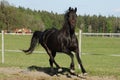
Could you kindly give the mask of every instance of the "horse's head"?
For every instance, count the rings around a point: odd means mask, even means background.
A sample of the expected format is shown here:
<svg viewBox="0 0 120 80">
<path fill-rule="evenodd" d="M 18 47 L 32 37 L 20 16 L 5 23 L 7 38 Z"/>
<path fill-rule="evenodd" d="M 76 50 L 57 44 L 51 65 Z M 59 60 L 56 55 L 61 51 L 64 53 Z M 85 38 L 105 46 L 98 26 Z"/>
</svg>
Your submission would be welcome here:
<svg viewBox="0 0 120 80">
<path fill-rule="evenodd" d="M 77 20 L 77 16 L 76 11 L 77 13 L 77 8 L 74 9 L 70 7 L 69 8 L 66 13 L 64 17 L 65 19 L 64 28 L 68 28 L 69 28 L 70 34 L 73 34 L 75 32 L 75 28 Z M 70 27 L 68 27 L 68 26 L 69 26 Z M 68 30 L 69 29 L 67 29 L 67 30 Z"/>
<path fill-rule="evenodd" d="M 65 20 L 67 20 L 67 22 L 72 26 L 70 27 L 75 27 L 76 26 L 77 16 L 76 11 L 77 13 L 77 8 L 74 9 L 70 7 L 69 8 L 65 16 Z"/>
</svg>

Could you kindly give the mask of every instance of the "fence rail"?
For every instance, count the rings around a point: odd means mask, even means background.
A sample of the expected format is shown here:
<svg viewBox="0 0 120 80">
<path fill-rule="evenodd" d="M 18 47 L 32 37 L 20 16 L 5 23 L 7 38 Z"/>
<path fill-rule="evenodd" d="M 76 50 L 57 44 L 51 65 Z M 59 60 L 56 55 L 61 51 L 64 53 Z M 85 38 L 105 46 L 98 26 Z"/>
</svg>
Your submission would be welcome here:
<svg viewBox="0 0 120 80">
<path fill-rule="evenodd" d="M 120 38 L 120 33 L 82 33 L 82 35 L 87 36 L 119 36 Z M 31 34 L 19 33 L 5 33 L 3 34 L 10 35 L 32 35 L 32 32 Z M 79 33 L 76 33 L 77 36 Z M 1 32 L 0 34 L 2 34 Z"/>
<path fill-rule="evenodd" d="M 82 33 L 82 35 L 91 36 L 113 36 L 111 37 L 115 36 L 119 36 L 120 38 L 120 33 Z"/>
<path fill-rule="evenodd" d="M 77 32 L 76 34 L 79 38 L 78 37 L 79 42 L 80 54 L 82 52 L 81 47 L 82 47 L 81 43 L 82 45 L 81 41 L 82 43 L 81 39 L 82 41 L 82 36 L 96 36 L 109 37 L 118 37 L 119 38 L 120 37 L 120 33 L 82 33 L 81 29 L 78 34 Z M 20 50 L 16 50 L 15 48 L 15 50 L 11 49 L 12 50 L 6 49 L 4 49 L 5 45 L 4 47 L 4 42 L 5 38 L 4 40 L 4 35 L 33 35 L 31 34 L 27 34 L 19 33 L 21 34 L 17 33 L 4 33 L 2 30 L 2 33 L 0 33 L 2 39 L 1 44 L 2 46 L 0 50 L 2 53 L 2 63 L 4 63 L 4 52 L 22 52 Z M 37 52 L 41 53 L 44 53 L 44 51 L 35 51 L 35 53 L 39 53 Z"/>
</svg>

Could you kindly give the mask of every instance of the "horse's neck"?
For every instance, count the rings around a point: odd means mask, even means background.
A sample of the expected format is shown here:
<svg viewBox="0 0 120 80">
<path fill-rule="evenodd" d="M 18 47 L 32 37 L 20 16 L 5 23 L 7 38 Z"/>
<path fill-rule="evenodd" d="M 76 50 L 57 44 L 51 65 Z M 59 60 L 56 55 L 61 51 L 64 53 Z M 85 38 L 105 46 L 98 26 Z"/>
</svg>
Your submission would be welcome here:
<svg viewBox="0 0 120 80">
<path fill-rule="evenodd" d="M 73 27 L 73 29 L 71 29 L 71 25 L 67 24 L 64 24 L 61 30 L 62 32 L 67 34 L 70 35 L 74 35 L 75 31 Z"/>
</svg>

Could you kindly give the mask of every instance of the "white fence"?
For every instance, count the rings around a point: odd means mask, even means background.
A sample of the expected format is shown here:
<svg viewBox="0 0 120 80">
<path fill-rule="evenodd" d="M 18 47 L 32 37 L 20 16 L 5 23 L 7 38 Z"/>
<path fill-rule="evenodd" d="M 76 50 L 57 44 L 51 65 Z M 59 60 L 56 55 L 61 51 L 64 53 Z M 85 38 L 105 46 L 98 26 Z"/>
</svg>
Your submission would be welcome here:
<svg viewBox="0 0 120 80">
<path fill-rule="evenodd" d="M 4 31 L 2 31 L 2 63 L 4 63 Z"/>
<path fill-rule="evenodd" d="M 79 39 L 79 43 L 80 53 L 82 52 L 81 46 L 82 48 L 81 41 L 82 43 L 81 39 L 82 41 L 82 36 L 96 36 L 100 37 L 98 36 L 103 37 L 120 37 L 120 33 L 82 33 L 81 29 L 78 34 L 77 32 L 76 35 L 78 35 Z M 4 44 L 4 35 L 9 35 L 7 34 L 12 35 L 33 35 L 31 34 L 23 34 L 9 33 L 4 33 L 2 30 L 2 33 L 0 33 L 2 41 L 1 39 L 1 46 L 2 46 L 0 50 L 2 53 L 2 63 L 4 63 L 4 54 L 6 51 L 9 52 L 22 52 L 19 50 L 15 50 L 11 49 L 13 50 L 5 49 L 4 50 L 5 45 Z M 45 53 L 42 51 L 34 51 L 38 53 L 38 52 L 41 53 Z"/>
<path fill-rule="evenodd" d="M 89 36 L 101 36 L 106 37 L 104 36 L 111 37 L 120 37 L 120 33 L 82 33 L 82 35 Z"/>
</svg>

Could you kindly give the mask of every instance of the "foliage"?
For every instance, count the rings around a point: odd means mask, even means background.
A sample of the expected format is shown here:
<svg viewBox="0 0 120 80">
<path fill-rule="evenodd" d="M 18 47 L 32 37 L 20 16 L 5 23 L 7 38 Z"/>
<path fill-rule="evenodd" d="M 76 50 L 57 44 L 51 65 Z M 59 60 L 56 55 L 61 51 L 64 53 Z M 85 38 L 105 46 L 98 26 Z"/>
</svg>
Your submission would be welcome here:
<svg viewBox="0 0 120 80">
<path fill-rule="evenodd" d="M 19 6 L 18 8 L 10 5 L 9 4 L 7 1 L 3 0 L 1 1 L 0 2 L 0 31 L 3 30 L 13 31 L 14 29 L 19 28 L 29 28 L 33 30 L 31 31 L 40 30 L 44 30 L 44 29 L 53 27 L 58 28 L 58 29 L 62 27 L 63 22 L 64 18 L 64 14 L 53 13 L 51 10 L 51 12 L 43 11 L 37 10 L 39 11 L 28 9 L 30 8 L 25 9 L 24 7 Z M 108 17 L 100 15 L 99 16 L 93 15 L 94 16 L 87 15 L 83 15 L 85 16 L 78 15 L 77 25 L 78 29 L 77 27 L 78 30 L 81 24 L 84 24 L 83 31 L 84 32 L 99 32 L 97 33 L 106 32 L 120 32 L 120 19 L 119 17 L 109 16 Z M 89 26 L 90 28 L 92 30 L 89 30 Z"/>
</svg>

